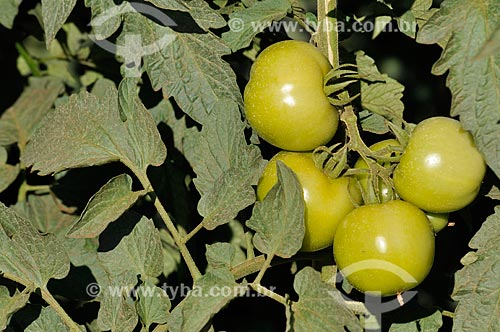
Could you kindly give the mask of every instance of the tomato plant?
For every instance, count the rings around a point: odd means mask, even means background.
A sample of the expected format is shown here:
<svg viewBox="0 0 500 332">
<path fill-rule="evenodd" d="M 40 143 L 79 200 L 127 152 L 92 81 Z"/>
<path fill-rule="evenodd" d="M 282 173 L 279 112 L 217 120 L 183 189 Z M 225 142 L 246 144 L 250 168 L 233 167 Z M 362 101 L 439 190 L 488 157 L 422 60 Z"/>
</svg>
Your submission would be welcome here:
<svg viewBox="0 0 500 332">
<path fill-rule="evenodd" d="M 470 133 L 464 130 L 458 121 L 443 117 L 434 117 L 420 122 L 414 130 L 399 164 L 394 173 L 394 182 L 397 193 L 404 199 L 426 211 L 438 213 L 445 213 L 458 210 L 469 204 L 478 194 L 486 169 L 483 157 L 476 147 Z"/>
<path fill-rule="evenodd" d="M 324 77 L 332 67 L 318 49 L 306 42 L 294 41 L 283 41 L 270 46 L 260 54 L 254 63 L 250 75 L 250 80 L 246 86 L 244 95 L 246 116 L 253 129 L 264 139 L 270 143 L 282 149 L 296 151 L 309 151 L 321 145 L 328 143 L 336 132 L 338 124 L 338 112 L 329 102 L 323 90 Z"/>
<path fill-rule="evenodd" d="M 9 332 L 34 331 L 78 332 L 315 331 L 400 331 L 455 332 L 500 331 L 499 293 L 500 231 L 499 185 L 500 165 L 500 60 L 498 51 L 499 1 L 427 0 L 402 1 L 280 0 L 28 1 L 0 1 L 0 31 L 3 86 L 0 105 L 0 330 Z"/>
<path fill-rule="evenodd" d="M 375 177 L 375 185 L 372 184 L 373 178 L 368 174 L 358 174 L 357 177 L 359 181 L 362 191 L 367 195 L 371 190 L 377 195 L 380 202 L 386 202 L 392 200 L 394 197 L 392 187 L 385 182 L 379 177 Z M 377 151 L 385 149 L 390 149 L 394 147 L 400 147 L 399 142 L 395 139 L 387 139 L 381 141 L 374 144 L 369 147 L 372 151 Z M 354 168 L 363 169 L 369 169 L 368 165 L 364 159 L 360 157 L 355 163 Z M 392 163 L 388 162 L 384 162 L 381 164 L 385 167 L 390 167 Z M 389 156 L 396 152 L 388 151 L 386 155 Z M 371 189 L 373 188 L 376 190 Z"/>
<path fill-rule="evenodd" d="M 314 251 L 331 246 L 336 229 L 340 221 L 361 202 L 361 195 L 353 179 L 346 177 L 341 177 L 334 179 L 330 179 L 316 167 L 310 153 L 291 152 L 281 151 L 270 160 L 265 169 L 257 187 L 257 199 L 262 200 L 273 186 L 277 183 L 276 162 L 281 161 L 291 168 L 297 176 L 303 191 L 305 206 L 305 234 L 302 246 L 302 251 Z"/>
<path fill-rule="evenodd" d="M 434 234 L 429 221 L 424 213 L 410 203 L 396 200 L 385 203 L 366 205 L 358 208 L 347 215 L 338 227 L 334 240 L 334 256 L 339 268 L 351 285 L 362 292 L 380 294 L 384 296 L 393 295 L 412 288 L 421 283 L 428 274 L 432 266 L 434 255 Z"/>
</svg>

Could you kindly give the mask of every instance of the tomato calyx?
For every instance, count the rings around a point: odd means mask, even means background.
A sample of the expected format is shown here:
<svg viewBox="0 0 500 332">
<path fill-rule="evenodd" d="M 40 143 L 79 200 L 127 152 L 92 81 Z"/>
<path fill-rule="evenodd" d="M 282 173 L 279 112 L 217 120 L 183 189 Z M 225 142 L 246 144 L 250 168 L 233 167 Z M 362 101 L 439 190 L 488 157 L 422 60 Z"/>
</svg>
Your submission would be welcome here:
<svg viewBox="0 0 500 332">
<path fill-rule="evenodd" d="M 313 153 L 313 157 L 318 168 L 322 169 L 324 173 L 333 178 L 343 175 L 360 177 L 367 179 L 363 185 L 359 184 L 365 204 L 383 203 L 397 198 L 392 179 L 392 174 L 395 168 L 395 164 L 399 162 L 404 149 L 404 144 L 408 141 L 409 135 L 406 130 L 391 123 L 389 126 L 397 140 L 393 140 L 395 143 L 375 149 L 368 147 L 361 137 L 358 125 L 358 119 L 351 106 L 345 106 L 341 111 L 340 120 L 346 125 L 346 132 L 348 139 L 345 144 L 338 143 L 329 147 L 321 146 L 315 149 Z M 366 167 L 358 167 L 350 168 L 348 164 L 348 154 L 351 152 L 356 152 L 364 162 Z"/>
</svg>

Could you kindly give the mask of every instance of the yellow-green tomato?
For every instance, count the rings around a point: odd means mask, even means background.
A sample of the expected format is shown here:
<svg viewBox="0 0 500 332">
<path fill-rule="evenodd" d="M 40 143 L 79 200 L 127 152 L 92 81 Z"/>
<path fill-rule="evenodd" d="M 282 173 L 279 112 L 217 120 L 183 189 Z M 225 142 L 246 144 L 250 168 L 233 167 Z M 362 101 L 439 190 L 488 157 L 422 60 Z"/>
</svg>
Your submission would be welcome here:
<svg viewBox="0 0 500 332">
<path fill-rule="evenodd" d="M 244 99 L 246 118 L 258 135 L 268 142 L 284 150 L 297 151 L 310 151 L 319 146 L 327 143 L 334 135 L 337 129 L 339 117 L 338 111 L 330 104 L 324 92 L 324 77 L 331 68 L 329 63 L 316 47 L 306 42 L 289 40 L 276 43 L 268 47 L 258 56 L 251 69 L 250 79 L 244 90 Z"/>
<path fill-rule="evenodd" d="M 460 123 L 454 119 L 443 117 L 433 117 L 420 122 L 415 128 L 410 138 L 409 142 L 393 175 L 395 188 L 400 197 L 425 211 L 437 213 L 445 213 L 459 210 L 472 202 L 477 195 L 486 170 L 484 159 L 475 146 L 471 135 L 461 127 Z"/>
<path fill-rule="evenodd" d="M 390 296 L 410 289 L 421 283 L 428 274 L 433 263 L 435 246 L 433 230 L 424 212 L 408 202 L 394 200 L 385 203 L 365 205 L 360 207 L 349 213 L 339 225 L 336 232 L 333 244 L 335 260 L 341 272 L 353 287 L 364 293 L 383 296 Z"/>
<path fill-rule="evenodd" d="M 427 212 L 426 214 L 429 220 L 430 221 L 435 233 L 437 233 L 442 230 L 448 225 L 449 215 L 448 213 L 437 213 Z"/>
<path fill-rule="evenodd" d="M 305 204 L 305 235 L 301 251 L 316 251 L 332 245 L 333 239 L 338 223 L 351 211 L 361 202 L 360 192 L 354 184 L 354 180 L 348 177 L 342 177 L 334 179 L 330 179 L 319 169 L 315 166 L 311 153 L 281 151 L 272 158 L 266 166 L 258 184 L 257 195 L 258 200 L 263 200 L 272 187 L 277 183 L 276 160 L 281 161 L 291 169 L 297 176 L 302 187 Z"/>
<path fill-rule="evenodd" d="M 379 179 L 378 184 L 378 190 L 379 198 L 380 202 L 385 202 L 393 199 L 393 190 L 385 183 Z M 372 151 L 378 151 L 391 146 L 398 147 L 400 146 L 399 142 L 395 139 L 387 139 L 382 141 L 381 141 L 374 144 L 369 147 Z M 356 176 L 364 193 L 369 193 L 369 184 L 370 178 L 369 174 L 360 174 Z M 364 159 L 360 157 L 355 163 L 354 168 L 363 169 L 368 169 L 368 166 Z M 389 167 L 390 163 L 388 162 L 383 164 L 384 167 Z M 388 153 L 387 156 L 391 156 Z"/>
</svg>

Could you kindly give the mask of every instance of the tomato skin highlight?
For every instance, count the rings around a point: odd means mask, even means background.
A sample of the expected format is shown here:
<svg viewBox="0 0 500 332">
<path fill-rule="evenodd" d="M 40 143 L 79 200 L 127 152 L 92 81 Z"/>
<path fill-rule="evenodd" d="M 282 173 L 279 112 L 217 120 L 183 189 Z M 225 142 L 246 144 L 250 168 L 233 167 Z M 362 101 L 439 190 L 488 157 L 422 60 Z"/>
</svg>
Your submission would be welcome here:
<svg viewBox="0 0 500 332">
<path fill-rule="evenodd" d="M 257 199 L 262 201 L 270 190 L 277 183 L 276 161 L 280 160 L 293 170 L 302 186 L 305 204 L 305 235 L 301 251 L 309 252 L 320 250 L 332 245 L 333 239 L 338 223 L 361 202 L 361 195 L 354 179 L 347 177 L 341 177 L 334 179 L 330 179 L 319 169 L 315 166 L 311 153 L 281 151 L 272 158 L 266 166 L 257 186 Z"/>
<path fill-rule="evenodd" d="M 414 130 L 400 161 L 393 174 L 395 189 L 401 198 L 410 202 L 425 211 L 437 213 L 446 213 L 458 210 L 466 206 L 474 200 L 478 193 L 486 171 L 486 166 L 482 156 L 475 146 L 471 135 L 461 127 L 460 123 L 454 119 L 443 117 L 434 117 L 425 120 L 418 124 Z"/>
<path fill-rule="evenodd" d="M 306 42 L 289 40 L 276 43 L 268 47 L 258 56 L 251 69 L 250 79 L 244 90 L 244 99 L 246 119 L 259 136 L 271 144 L 284 150 L 297 151 L 310 151 L 319 146 L 328 143 L 336 132 L 338 126 L 339 114 L 335 107 L 330 104 L 324 92 L 324 77 L 329 71 L 331 67 L 326 58 L 312 45 Z"/>
<path fill-rule="evenodd" d="M 395 200 L 385 203 L 364 205 L 349 213 L 339 225 L 336 232 L 333 245 L 335 260 L 341 272 L 353 287 L 362 292 L 374 295 L 389 296 L 413 288 L 422 282 L 428 274 L 433 264 L 435 246 L 433 229 L 424 212 L 411 204 L 400 200 Z"/>
</svg>

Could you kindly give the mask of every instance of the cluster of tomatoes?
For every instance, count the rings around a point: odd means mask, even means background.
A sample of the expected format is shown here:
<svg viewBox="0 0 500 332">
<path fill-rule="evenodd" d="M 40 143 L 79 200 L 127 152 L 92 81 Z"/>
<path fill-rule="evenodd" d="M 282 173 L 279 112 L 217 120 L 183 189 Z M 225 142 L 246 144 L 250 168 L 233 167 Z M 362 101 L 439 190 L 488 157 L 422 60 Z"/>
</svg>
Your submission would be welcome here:
<svg viewBox="0 0 500 332">
<path fill-rule="evenodd" d="M 436 117 L 424 120 L 415 127 L 407 145 L 403 147 L 394 139 L 382 141 L 370 147 L 372 152 L 398 146 L 402 151 L 399 161 L 392 174 L 393 185 L 379 183 L 380 203 L 364 202 L 362 193 L 368 189 L 370 177 L 368 173 L 330 178 L 314 164 L 311 150 L 328 143 L 333 137 L 338 127 L 339 113 L 329 102 L 324 92 L 324 76 L 332 69 L 326 58 L 310 43 L 295 41 L 283 41 L 266 48 L 255 61 L 244 94 L 246 118 L 260 137 L 282 150 L 269 161 L 257 186 L 257 199 L 262 200 L 277 181 L 276 162 L 281 161 L 294 171 L 302 187 L 305 204 L 305 235 L 301 251 L 316 251 L 333 245 L 334 258 L 339 269 L 351 285 L 362 292 L 384 296 L 395 295 L 414 287 L 424 280 L 434 262 L 434 235 L 448 224 L 448 213 L 461 209 L 471 203 L 477 195 L 486 170 L 485 162 L 476 147 L 470 134 L 454 118 Z M 366 159 L 360 158 L 354 168 L 367 169 Z"/>
</svg>

